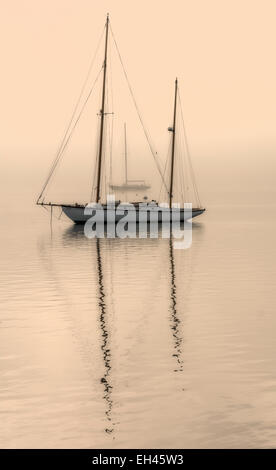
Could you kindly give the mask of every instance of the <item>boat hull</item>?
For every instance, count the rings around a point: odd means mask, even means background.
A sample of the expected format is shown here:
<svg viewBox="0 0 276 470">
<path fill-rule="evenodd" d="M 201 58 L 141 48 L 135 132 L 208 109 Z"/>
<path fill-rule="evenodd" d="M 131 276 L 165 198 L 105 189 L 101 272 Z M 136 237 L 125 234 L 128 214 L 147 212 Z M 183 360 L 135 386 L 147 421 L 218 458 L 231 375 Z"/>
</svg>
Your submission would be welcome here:
<svg viewBox="0 0 276 470">
<path fill-rule="evenodd" d="M 63 211 L 67 217 L 77 224 L 84 224 L 91 218 L 92 214 L 85 214 L 85 206 L 78 207 L 72 206 L 62 206 Z M 172 209 L 164 212 L 158 211 L 158 222 L 179 221 L 179 211 Z M 186 209 L 180 209 L 180 221 L 183 222 L 190 219 L 198 216 L 205 212 L 205 208 L 197 208 L 192 210 L 192 218 L 191 215 L 191 211 Z M 145 216 L 147 218 L 147 222 L 150 222 L 150 216 L 151 218 L 150 210 L 142 210 L 134 209 L 135 215 L 134 220 L 136 223 L 140 220 L 145 220 Z M 106 223 L 108 219 L 109 214 L 114 211 L 104 207 L 104 222 Z M 128 212 L 129 208 L 126 208 L 125 214 L 115 214 L 115 222 L 117 222 L 123 218 Z"/>
</svg>

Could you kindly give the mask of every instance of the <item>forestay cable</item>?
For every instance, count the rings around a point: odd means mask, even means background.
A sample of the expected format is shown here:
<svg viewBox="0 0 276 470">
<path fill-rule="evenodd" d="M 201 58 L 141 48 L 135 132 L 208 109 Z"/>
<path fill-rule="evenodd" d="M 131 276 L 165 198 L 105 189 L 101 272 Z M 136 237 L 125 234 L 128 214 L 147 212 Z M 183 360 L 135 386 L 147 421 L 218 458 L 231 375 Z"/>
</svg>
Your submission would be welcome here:
<svg viewBox="0 0 276 470">
<path fill-rule="evenodd" d="M 44 193 L 45 190 L 58 164 L 66 148 L 75 129 L 79 121 L 85 107 L 90 97 L 95 86 L 102 71 L 103 66 L 97 76 L 87 97 L 83 104 L 76 120 L 72 128 L 70 134 L 66 133 L 66 140 L 63 140 L 63 144 L 53 164 L 46 180 L 43 187 L 40 195 L 38 198 L 37 203 L 38 203 Z"/>
<path fill-rule="evenodd" d="M 75 105 L 70 119 L 67 126 L 63 137 L 57 151 L 45 182 L 43 186 L 40 194 L 37 200 L 37 204 L 41 199 L 55 169 L 57 165 L 61 155 L 64 150 L 64 145 L 74 119 L 79 106 L 91 72 L 102 40 L 105 29 L 105 26 L 100 37 L 97 45 L 96 50 L 92 59 L 85 79 L 82 86 L 81 91 L 79 95 Z"/>
</svg>

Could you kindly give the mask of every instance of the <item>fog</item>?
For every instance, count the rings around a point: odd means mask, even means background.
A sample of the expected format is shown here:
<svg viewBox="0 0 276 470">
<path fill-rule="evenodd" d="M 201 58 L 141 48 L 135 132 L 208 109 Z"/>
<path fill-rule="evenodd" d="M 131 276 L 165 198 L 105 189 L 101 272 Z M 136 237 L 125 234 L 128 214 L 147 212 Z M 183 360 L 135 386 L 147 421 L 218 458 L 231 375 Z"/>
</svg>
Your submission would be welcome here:
<svg viewBox="0 0 276 470">
<path fill-rule="evenodd" d="M 18 190 L 22 195 L 22 180 L 34 200 L 46 175 L 74 106 L 104 24 L 107 11 L 122 55 L 135 96 L 156 150 L 164 163 L 168 148 L 168 128 L 172 120 L 174 78 L 178 76 L 190 149 L 200 191 L 207 202 L 223 203 L 221 191 L 243 195 L 245 202 L 252 202 L 252 196 L 246 197 L 247 190 L 256 190 L 256 201 L 260 198 L 270 199 L 274 189 L 275 173 L 276 70 L 274 52 L 276 35 L 274 22 L 276 6 L 274 1 L 182 1 L 89 1 L 64 0 L 54 1 L 30 0 L 2 1 L 0 24 L 1 69 L 0 96 L 1 136 L 0 140 L 2 201 Z M 132 138 L 134 149 L 139 138 L 134 133 Z"/>
</svg>

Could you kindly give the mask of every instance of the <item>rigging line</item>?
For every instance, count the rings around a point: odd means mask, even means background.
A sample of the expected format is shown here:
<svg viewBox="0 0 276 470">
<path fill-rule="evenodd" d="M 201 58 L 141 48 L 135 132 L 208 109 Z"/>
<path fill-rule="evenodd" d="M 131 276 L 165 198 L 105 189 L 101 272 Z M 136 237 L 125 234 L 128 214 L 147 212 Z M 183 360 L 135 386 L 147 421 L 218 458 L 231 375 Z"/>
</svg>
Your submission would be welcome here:
<svg viewBox="0 0 276 470">
<path fill-rule="evenodd" d="M 110 164 L 109 173 L 110 171 L 109 178 L 109 183 L 112 184 L 113 175 L 112 174 L 112 161 L 113 153 L 112 155 L 113 147 L 113 140 L 114 120 L 114 109 L 113 88 L 112 68 L 111 51 L 111 44 L 109 41 L 109 53 L 108 58 L 109 56 L 108 80 L 110 83 L 111 106 L 112 113 L 111 116 L 111 120 L 110 141 Z"/>
<path fill-rule="evenodd" d="M 184 156 L 183 161 L 184 175 L 186 175 L 186 177 L 184 183 L 184 188 L 186 192 L 187 196 L 187 198 L 190 198 L 190 191 L 189 174 L 191 178 L 191 167 L 190 169 L 187 153 L 186 143 L 185 140 L 185 136 L 183 136 L 183 154 Z M 198 205 L 198 203 L 195 190 L 194 189 L 193 180 L 192 182 L 191 180 L 192 188 L 194 190 L 194 194 L 191 195 L 193 196 L 194 195 L 195 199 L 196 205 Z M 190 202 L 194 203 L 191 197 Z"/>
<path fill-rule="evenodd" d="M 108 145 L 107 141 L 109 137 L 110 133 L 110 123 L 108 118 L 106 121 L 106 128 L 104 133 L 104 137 L 106 141 L 104 146 L 103 153 L 103 165 L 104 169 L 103 173 L 104 183 L 103 182 L 105 193 L 105 200 L 107 196 L 107 171 L 108 151 Z M 109 109 L 108 90 L 108 81 L 107 84 L 107 101 L 106 106 L 108 112 Z"/>
<path fill-rule="evenodd" d="M 113 113 L 110 118 L 109 120 L 108 118 L 108 131 L 109 149 L 109 174 L 108 183 L 111 184 L 112 174 L 112 152 L 113 134 Z M 107 107 L 109 101 L 107 99 Z M 107 176 L 107 168 L 106 170 L 106 178 Z"/>
<path fill-rule="evenodd" d="M 102 164 L 102 183 L 101 185 L 103 189 L 102 190 L 102 194 L 100 198 L 101 202 L 104 202 L 104 196 L 106 200 L 107 188 L 107 168 L 106 166 L 108 158 L 108 149 L 109 151 L 108 141 L 110 130 L 109 114 L 107 114 L 105 122 L 105 128 L 103 134 L 103 143 Z M 110 112 L 109 105 L 109 93 L 108 74 L 106 74 L 106 97 L 105 112 L 108 113 Z"/>
<path fill-rule="evenodd" d="M 165 176 L 168 165 L 169 160 L 171 152 L 171 139 L 169 143 L 168 149 L 165 165 L 163 175 L 164 180 L 165 178 Z M 160 200 L 161 194 L 163 187 L 164 186 L 163 181 L 162 181 L 159 194 L 159 202 Z M 167 190 L 167 196 L 169 196 L 169 192 Z"/>
<path fill-rule="evenodd" d="M 82 86 L 81 91 L 74 107 L 73 112 L 68 124 L 64 135 L 60 145 L 57 152 L 57 157 L 61 151 L 64 142 L 69 131 L 75 115 L 78 107 L 80 103 L 82 97 L 86 86 L 93 66 L 99 49 L 100 43 L 101 43 L 105 28 L 104 28 L 101 35 L 98 43 L 96 49 L 95 53 L 92 59 L 85 79 Z"/>
<path fill-rule="evenodd" d="M 179 150 L 176 153 L 176 166 L 178 161 L 179 171 L 177 172 L 177 176 L 178 178 L 180 195 L 182 199 L 182 204 L 184 204 L 185 200 L 185 180 L 184 175 L 185 177 L 184 164 L 184 158 L 185 157 L 181 158 L 184 154 L 183 141 L 182 136 L 179 132 L 177 135 L 176 142 L 176 146 Z M 178 120 L 178 115 L 177 118 Z"/>
<path fill-rule="evenodd" d="M 110 24 L 110 31 L 111 29 L 112 36 L 121 65 L 125 76 L 130 93 L 132 98 L 141 124 L 146 138 L 151 152 L 156 164 L 158 171 L 167 190 L 168 192 L 168 189 L 166 183 L 164 179 L 163 174 L 161 167 L 157 158 L 157 154 L 154 151 L 152 145 L 150 141 L 149 135 L 147 131 L 143 122 L 141 114 L 139 109 L 131 86 L 122 59 L 112 28 Z"/>
<path fill-rule="evenodd" d="M 183 158 L 180 158 L 181 177 L 181 187 L 183 198 L 183 205 L 186 201 L 186 181 L 188 173 L 186 170 L 186 166 L 185 164 L 186 160 L 185 155 L 185 147 L 183 144 L 183 140 L 181 137 L 181 146 Z"/>
<path fill-rule="evenodd" d="M 109 75 L 107 71 L 106 89 L 106 111 L 107 115 L 106 124 L 103 135 L 103 158 L 102 162 L 104 171 L 102 173 L 102 184 L 104 188 L 105 194 L 105 199 L 107 199 L 108 189 L 108 173 L 107 169 L 108 155 L 109 148 L 108 141 L 108 139 L 110 144 L 110 121 L 109 117 L 113 115 L 108 113 L 112 112 L 114 111 L 110 108 L 110 104 L 109 93 L 110 95 L 109 88 L 110 84 L 109 83 Z M 102 199 L 101 197 L 102 202 L 104 201 L 103 197 Z"/>
<path fill-rule="evenodd" d="M 113 152 L 113 139 L 114 121 L 114 117 L 112 114 L 111 119 L 111 124 L 110 141 L 110 176 L 109 174 L 110 183 L 112 186 L 113 172 L 112 166 Z"/>
<path fill-rule="evenodd" d="M 104 27 L 97 45 L 95 53 L 90 63 L 90 65 L 85 79 L 82 86 L 81 91 L 76 102 L 75 106 L 74 106 L 72 114 L 67 126 L 63 137 L 61 141 L 50 169 L 49 173 L 49 175 L 51 171 L 55 164 L 56 160 L 58 160 L 59 156 L 62 151 L 64 143 L 70 129 L 78 108 L 82 97 L 90 75 L 92 69 L 99 49 L 105 29 L 105 27 Z M 37 200 L 37 202 L 40 200 L 46 187 L 44 189 L 44 186 Z"/>
<path fill-rule="evenodd" d="M 96 150 L 95 154 L 96 156 L 95 160 L 94 165 L 93 173 L 92 184 L 90 196 L 90 201 L 91 203 L 94 199 L 94 194 L 96 190 L 96 176 L 98 163 L 99 145 L 99 140 L 97 137 L 95 146 Z M 97 132 L 97 136 L 99 135 L 100 123 L 100 116 L 98 119 Z"/>
<path fill-rule="evenodd" d="M 98 143 L 96 139 L 96 142 L 94 142 L 93 149 L 93 154 L 97 156 L 96 157 L 95 160 L 91 161 L 91 165 L 90 175 L 89 182 L 90 180 L 89 193 L 90 195 L 88 200 L 91 203 L 93 199 L 93 192 L 96 167 L 97 157 L 98 148 L 97 143 Z M 98 133 L 97 131 L 97 133 L 96 136 Z M 98 121 L 97 122 L 98 124 Z"/>
<path fill-rule="evenodd" d="M 45 182 L 40 195 L 37 201 L 38 202 L 41 198 L 59 162 L 64 152 L 77 125 L 79 121 L 83 111 L 90 97 L 99 77 L 101 73 L 103 67 L 101 67 L 101 69 L 94 82 L 86 99 L 83 104 L 76 120 L 73 127 L 72 128 L 70 133 L 67 137 L 67 138 L 64 142 L 59 154 L 54 163 L 51 169 Z"/>
<path fill-rule="evenodd" d="M 175 135 L 175 145 L 174 168 L 175 168 L 174 175 L 173 198 L 179 203 L 184 203 L 184 195 L 183 186 L 184 180 L 183 163 L 183 159 L 181 158 L 182 154 L 182 136 L 180 132 L 175 132 L 178 127 L 179 116 L 179 112 L 176 110 L 175 120 L 173 128 L 174 128 L 174 132 L 172 135 L 172 139 Z M 173 143 L 173 138 L 172 140 L 171 146 Z"/>
<path fill-rule="evenodd" d="M 193 196 L 194 196 L 196 205 L 198 205 L 198 203 L 196 199 L 196 195 L 195 190 L 193 185 L 193 181 L 190 181 L 191 177 L 191 169 L 189 165 L 185 140 L 184 136 L 183 135 L 182 142 L 183 154 L 183 158 L 181 159 L 183 167 L 184 181 L 184 192 L 186 192 L 187 197 L 186 201 L 190 201 L 194 204 Z M 192 194 L 190 194 L 190 185 L 192 188 Z"/>
<path fill-rule="evenodd" d="M 98 117 L 96 140 L 96 151 L 95 156 L 96 154 L 95 162 L 93 178 L 91 192 L 91 197 L 90 201 L 92 202 L 92 201 L 96 202 L 97 181 L 97 172 L 99 156 L 100 138 L 99 139 L 100 134 L 101 120 L 101 116 L 99 112 Z M 98 102 L 98 109 L 101 109 L 101 97 L 99 93 Z"/>
<path fill-rule="evenodd" d="M 201 206 L 201 204 L 198 191 L 196 182 L 195 177 L 193 166 L 191 160 L 186 131 L 184 118 L 183 113 L 182 104 L 179 90 L 178 89 L 178 94 L 181 112 L 182 122 L 183 126 L 185 143 L 188 161 L 189 162 L 192 179 L 192 181 L 194 189 L 197 202 L 199 206 L 200 208 Z"/>
<path fill-rule="evenodd" d="M 107 168 L 107 164 L 109 160 L 109 167 L 110 165 L 110 157 L 111 127 L 111 122 L 113 122 L 109 119 L 110 113 L 114 112 L 113 111 L 112 107 L 112 103 L 110 107 L 110 100 L 109 96 L 110 92 L 110 80 L 109 73 L 107 73 L 106 88 L 106 107 L 107 115 L 108 119 L 106 119 L 106 129 L 105 136 L 106 134 L 106 139 L 108 142 L 106 145 L 107 149 L 106 150 L 106 155 L 104 155 L 105 161 L 105 165 L 104 180 L 106 196 L 107 196 L 108 192 L 108 186 L 109 178 Z M 110 60 L 107 65 L 110 66 Z"/>
<path fill-rule="evenodd" d="M 108 131 L 107 124 L 107 120 L 106 118 L 106 123 L 103 132 L 103 137 L 102 156 L 102 166 L 103 170 L 101 172 L 101 186 L 103 189 L 99 202 L 102 203 L 104 202 L 104 198 L 106 195 L 106 165 L 107 145 L 106 143 Z M 108 111 L 108 106 L 106 103 L 106 111 Z"/>
<path fill-rule="evenodd" d="M 49 213 L 51 212 L 51 209 L 48 209 L 50 208 L 44 206 L 43 204 L 42 206 L 43 210 L 44 208 L 46 212 Z M 59 217 L 58 217 L 53 213 L 55 212 L 52 212 L 52 216 L 56 218 L 58 220 L 60 220 L 60 218 L 62 214 L 62 209 Z M 52 208 L 53 206 L 50 207 Z"/>
<path fill-rule="evenodd" d="M 186 201 L 187 203 L 186 196 L 186 192 L 188 197 L 189 190 L 188 179 L 188 172 L 186 158 L 185 153 L 186 151 L 185 146 L 185 142 L 183 142 L 183 138 L 181 138 L 181 144 L 183 151 L 182 150 L 183 157 L 181 160 L 182 171 L 183 183 L 183 203 Z"/>
<path fill-rule="evenodd" d="M 182 193 L 182 186 L 181 161 L 181 157 L 180 159 L 181 153 L 181 141 L 178 134 L 175 139 L 175 148 L 176 146 L 175 155 L 175 162 L 174 166 L 175 170 L 174 183 L 174 190 L 173 194 L 175 199 L 178 203 L 181 203 Z"/>
</svg>

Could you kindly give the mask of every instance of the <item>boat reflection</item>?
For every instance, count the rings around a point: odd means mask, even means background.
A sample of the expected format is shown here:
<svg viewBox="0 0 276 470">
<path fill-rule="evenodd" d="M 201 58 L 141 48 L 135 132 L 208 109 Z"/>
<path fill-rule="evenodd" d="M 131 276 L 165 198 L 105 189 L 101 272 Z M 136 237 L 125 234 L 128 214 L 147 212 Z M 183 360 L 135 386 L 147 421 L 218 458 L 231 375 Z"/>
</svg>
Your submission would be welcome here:
<svg viewBox="0 0 276 470">
<path fill-rule="evenodd" d="M 111 354 L 110 343 L 107 318 L 107 307 L 105 299 L 106 297 L 104 286 L 104 279 L 102 262 L 100 248 L 100 240 L 98 237 L 96 240 L 96 251 L 97 263 L 98 277 L 99 299 L 100 325 L 102 340 L 101 349 L 103 354 L 103 358 L 105 370 L 101 381 L 104 387 L 104 394 L 103 396 L 106 402 L 107 406 L 106 412 L 105 412 L 109 425 L 105 430 L 108 433 L 112 433 L 114 430 L 114 424 L 112 421 L 112 408 L 113 404 L 112 397 L 112 387 L 110 379 L 111 367 Z"/>
<path fill-rule="evenodd" d="M 100 324 L 102 339 L 102 343 L 101 347 L 103 354 L 103 358 L 105 366 L 105 372 L 101 380 L 104 386 L 105 393 L 104 397 L 107 402 L 107 408 L 106 415 L 109 422 L 112 422 L 111 416 L 112 406 L 112 386 L 110 382 L 111 364 L 111 353 L 107 320 L 107 309 L 102 257 L 101 252 L 101 244 L 106 242 L 108 238 L 102 238 L 102 232 L 101 237 L 95 238 L 96 248 L 97 269 L 98 281 L 98 292 L 100 316 Z M 174 347 L 172 355 L 175 359 L 176 363 L 174 368 L 174 372 L 183 372 L 182 345 L 183 341 L 181 325 L 181 321 L 179 317 L 177 302 L 177 297 L 176 274 L 174 248 L 174 240 L 171 233 L 168 239 L 169 265 L 169 270 L 168 275 L 170 294 L 169 293 L 170 303 L 169 307 L 170 315 L 170 327 L 172 332 Z M 66 231 L 66 238 L 84 238 L 88 243 L 92 240 L 86 239 L 83 230 L 83 226 L 79 225 L 75 225 L 69 227 Z M 145 238 L 139 239 L 139 244 L 144 244 L 150 235 L 148 226 L 144 234 Z M 159 226 L 157 236 L 161 238 L 161 229 Z M 110 427 L 105 431 L 109 432 L 113 432 L 114 428 Z M 136 232 L 136 223 L 132 227 L 133 232 Z M 130 225 L 129 230 L 132 230 Z"/>
<path fill-rule="evenodd" d="M 174 342 L 174 348 L 173 357 L 175 357 L 177 362 L 176 367 L 174 370 L 175 372 L 179 372 L 183 371 L 183 363 L 181 345 L 182 345 L 181 322 L 178 315 L 177 308 L 176 278 L 174 252 L 172 236 L 169 241 L 169 248 L 170 270 L 171 292 L 170 296 L 171 298 L 171 326 Z"/>
<path fill-rule="evenodd" d="M 176 372 L 183 372 L 184 363 L 183 356 L 183 311 L 186 307 L 189 296 L 189 285 L 192 266 L 192 254 L 179 250 L 174 250 L 174 239 L 171 235 L 168 239 L 162 239 L 161 228 L 158 233 L 159 240 L 153 240 L 149 238 L 149 229 L 145 234 L 144 238 L 122 240 L 118 238 L 111 239 L 106 237 L 102 238 L 89 239 L 84 236 L 83 226 L 76 225 L 68 227 L 63 234 L 63 246 L 82 248 L 82 253 L 89 254 L 89 259 L 93 261 L 93 265 L 95 269 L 96 293 L 98 316 L 98 328 L 103 365 L 102 374 L 99 379 L 103 390 L 102 397 L 105 403 L 105 415 L 106 419 L 105 432 L 111 435 L 114 440 L 116 436 L 116 426 L 118 422 L 114 401 L 115 385 L 121 377 L 114 377 L 118 371 L 111 367 L 114 360 L 113 354 L 117 357 L 118 351 L 114 345 L 114 337 L 111 342 L 112 333 L 117 331 L 113 327 L 115 318 L 118 326 L 118 319 L 123 321 L 121 316 L 113 305 L 120 305 L 120 291 L 113 291 L 113 281 L 118 282 L 117 276 L 119 272 L 115 265 L 109 265 L 113 258 L 111 253 L 115 253 L 126 270 L 128 265 L 122 261 L 128 255 L 124 248 L 131 246 L 131 253 L 138 251 L 137 255 L 143 248 L 148 249 L 149 243 L 158 250 L 159 257 L 153 258 L 158 260 L 155 269 L 164 269 L 167 280 L 167 309 L 169 313 L 167 324 L 170 330 L 172 340 L 168 346 L 169 361 L 167 371 Z M 139 322 L 147 320 L 144 315 L 139 315 L 134 329 L 138 331 L 143 330 L 144 325 Z M 177 283 L 177 275 L 180 260 L 181 266 L 180 276 Z M 180 288 L 185 284 L 185 294 L 183 299 Z M 136 339 L 134 335 L 130 343 L 134 346 Z M 124 274 L 124 279 L 128 279 L 131 272 Z M 137 271 L 137 282 L 142 272 Z M 185 272 L 185 278 L 183 278 L 183 261 Z M 200 228 L 193 224 L 195 230 Z M 129 333 L 128 325 L 124 326 Z M 136 232 L 136 223 L 133 228 Z M 140 365 L 136 364 L 138 370 Z"/>
</svg>

